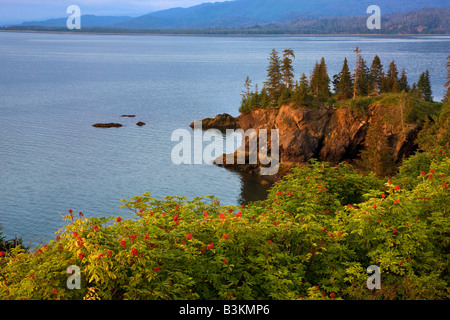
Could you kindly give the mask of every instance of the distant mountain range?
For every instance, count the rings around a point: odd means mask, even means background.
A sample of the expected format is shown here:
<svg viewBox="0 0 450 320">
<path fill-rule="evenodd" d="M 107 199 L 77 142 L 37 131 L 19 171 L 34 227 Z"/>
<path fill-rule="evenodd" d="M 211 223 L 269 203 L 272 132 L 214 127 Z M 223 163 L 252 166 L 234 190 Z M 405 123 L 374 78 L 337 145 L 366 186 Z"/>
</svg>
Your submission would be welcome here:
<svg viewBox="0 0 450 320">
<path fill-rule="evenodd" d="M 106 27 L 132 19 L 131 17 L 125 16 L 107 16 L 85 15 L 81 16 L 83 26 L 88 28 L 97 27 Z M 31 26 L 54 27 L 66 27 L 67 17 L 63 18 L 53 19 L 42 21 L 31 21 L 22 23 L 21 26 Z"/>
<path fill-rule="evenodd" d="M 82 28 L 96 28 L 120 30 L 160 30 L 203 29 L 244 29 L 257 28 L 276 30 L 308 30 L 323 29 L 324 24 L 333 21 L 345 29 L 349 29 L 344 23 L 354 24 L 354 20 L 350 21 L 348 17 L 368 18 L 366 11 L 369 6 L 375 3 L 371 0 L 236 0 L 225 2 L 207 3 L 187 8 L 176 8 L 159 11 L 137 17 L 118 17 L 86 15 L 82 16 Z M 410 25 L 407 30 L 426 30 L 430 33 L 449 33 L 448 23 L 440 20 L 448 20 L 448 10 L 440 11 L 419 10 L 425 8 L 445 8 L 450 9 L 450 1 L 434 0 L 377 0 L 376 4 L 381 8 L 382 18 L 387 17 L 407 21 Z M 12 28 L 44 27 L 49 28 L 65 28 L 67 17 L 63 18 L 41 21 L 25 22 L 21 25 Z M 440 21 L 436 32 L 429 32 L 436 29 L 435 25 L 429 25 L 434 18 Z M 400 32 L 404 32 L 404 28 L 392 27 Z M 411 12 L 418 10 L 418 14 L 413 17 Z M 346 32 L 337 30 L 333 33 L 341 33 Z M 331 33 L 323 30 L 321 33 Z M 420 24 L 414 26 L 415 21 Z M 361 32 L 368 32 L 367 28 Z M 443 13 L 447 14 L 446 18 Z M 425 26 L 422 22 L 426 22 Z"/>
</svg>

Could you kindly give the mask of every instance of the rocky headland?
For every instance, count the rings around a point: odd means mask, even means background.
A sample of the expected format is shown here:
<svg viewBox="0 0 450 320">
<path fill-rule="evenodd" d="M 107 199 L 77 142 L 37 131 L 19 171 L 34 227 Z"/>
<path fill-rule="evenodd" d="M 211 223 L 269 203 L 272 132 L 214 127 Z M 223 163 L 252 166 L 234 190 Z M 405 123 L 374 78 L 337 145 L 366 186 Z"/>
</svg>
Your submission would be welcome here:
<svg viewBox="0 0 450 320">
<path fill-rule="evenodd" d="M 235 118 L 221 115 L 214 118 L 214 122 L 209 118 L 204 120 L 202 129 L 228 127 L 239 128 L 245 131 L 249 129 L 255 129 L 256 133 L 262 129 L 279 129 L 279 137 L 280 170 L 277 177 L 266 177 L 269 180 L 277 179 L 284 175 L 290 167 L 308 162 L 312 158 L 334 164 L 344 161 L 352 162 L 359 157 L 360 151 L 366 147 L 366 139 L 369 128 L 376 123 L 382 127 L 381 135 L 387 139 L 393 158 L 397 162 L 414 153 L 417 148 L 415 140 L 420 129 L 420 125 L 413 123 L 405 123 L 397 116 L 401 113 L 400 106 L 377 104 L 370 105 L 363 110 L 355 110 L 350 107 L 328 108 L 324 107 L 315 109 L 301 108 L 294 108 L 288 105 L 275 109 L 258 109 L 242 114 Z M 249 172 L 258 173 L 261 165 L 247 165 L 226 164 L 226 155 L 222 155 L 223 163 L 219 166 L 238 168 Z M 246 139 L 241 143 L 248 149 L 250 140 Z"/>
</svg>

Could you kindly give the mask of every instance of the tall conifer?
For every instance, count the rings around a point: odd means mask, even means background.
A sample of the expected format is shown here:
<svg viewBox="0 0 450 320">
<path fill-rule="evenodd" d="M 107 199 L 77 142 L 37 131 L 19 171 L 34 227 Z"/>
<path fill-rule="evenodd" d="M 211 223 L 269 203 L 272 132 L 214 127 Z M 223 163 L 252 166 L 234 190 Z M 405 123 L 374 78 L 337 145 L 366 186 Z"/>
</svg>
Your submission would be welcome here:
<svg viewBox="0 0 450 320">
<path fill-rule="evenodd" d="M 273 49 L 270 55 L 269 60 L 269 65 L 267 68 L 267 80 L 265 84 L 270 102 L 271 102 L 272 106 L 275 106 L 277 102 L 281 95 L 282 83 L 281 63 L 277 50 Z"/>
<path fill-rule="evenodd" d="M 345 100 L 351 98 L 353 93 L 353 86 L 351 74 L 349 70 L 349 66 L 348 65 L 347 60 L 345 57 L 343 66 L 341 71 L 338 76 L 339 82 L 338 80 L 337 87 L 337 95 L 338 99 Z"/>
</svg>

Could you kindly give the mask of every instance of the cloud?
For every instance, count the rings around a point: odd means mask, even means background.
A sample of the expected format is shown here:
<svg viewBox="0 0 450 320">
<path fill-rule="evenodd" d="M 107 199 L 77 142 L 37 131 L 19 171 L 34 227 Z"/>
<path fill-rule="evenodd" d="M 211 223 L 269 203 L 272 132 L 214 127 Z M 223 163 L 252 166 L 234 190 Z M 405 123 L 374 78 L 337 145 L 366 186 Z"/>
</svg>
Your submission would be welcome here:
<svg viewBox="0 0 450 320">
<path fill-rule="evenodd" d="M 129 0 L 0 0 L 0 24 L 12 23 L 16 23 L 33 20 L 40 20 L 52 18 L 60 18 L 66 16 L 66 10 L 69 5 L 77 5 L 81 8 L 82 14 L 111 15 L 127 15 L 136 16 L 159 10 L 175 7 L 188 7 L 207 2 L 218 2 L 226 0 Z"/>
</svg>

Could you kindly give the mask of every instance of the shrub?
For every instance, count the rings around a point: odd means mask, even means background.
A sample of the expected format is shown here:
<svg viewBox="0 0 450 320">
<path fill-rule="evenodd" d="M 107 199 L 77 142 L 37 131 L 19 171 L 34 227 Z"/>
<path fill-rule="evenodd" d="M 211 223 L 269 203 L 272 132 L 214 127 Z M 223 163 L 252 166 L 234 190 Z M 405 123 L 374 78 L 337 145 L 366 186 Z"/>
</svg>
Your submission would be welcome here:
<svg viewBox="0 0 450 320">
<path fill-rule="evenodd" d="M 213 196 L 197 198 L 167 197 L 162 200 L 153 199 L 148 193 L 124 201 L 124 206 L 135 212 L 135 219 L 74 217 L 73 212 L 64 218 L 69 222 L 58 234 L 57 239 L 29 254 L 19 247 L 0 257 L 0 299 L 259 299 L 316 299 L 321 298 L 370 299 L 448 299 L 450 225 L 447 218 L 449 210 L 450 158 L 438 162 L 434 162 L 425 176 L 417 172 L 415 187 L 411 190 L 382 181 L 370 175 L 363 175 L 348 164 L 332 165 L 312 161 L 310 165 L 293 169 L 292 173 L 272 187 L 266 200 L 253 203 L 246 207 L 224 206 Z M 367 275 L 364 270 L 371 264 L 379 265 L 382 273 L 382 290 L 371 291 L 366 288 Z M 82 285 L 80 290 L 69 290 L 66 286 L 68 265 L 78 265 L 81 270 Z"/>
</svg>

